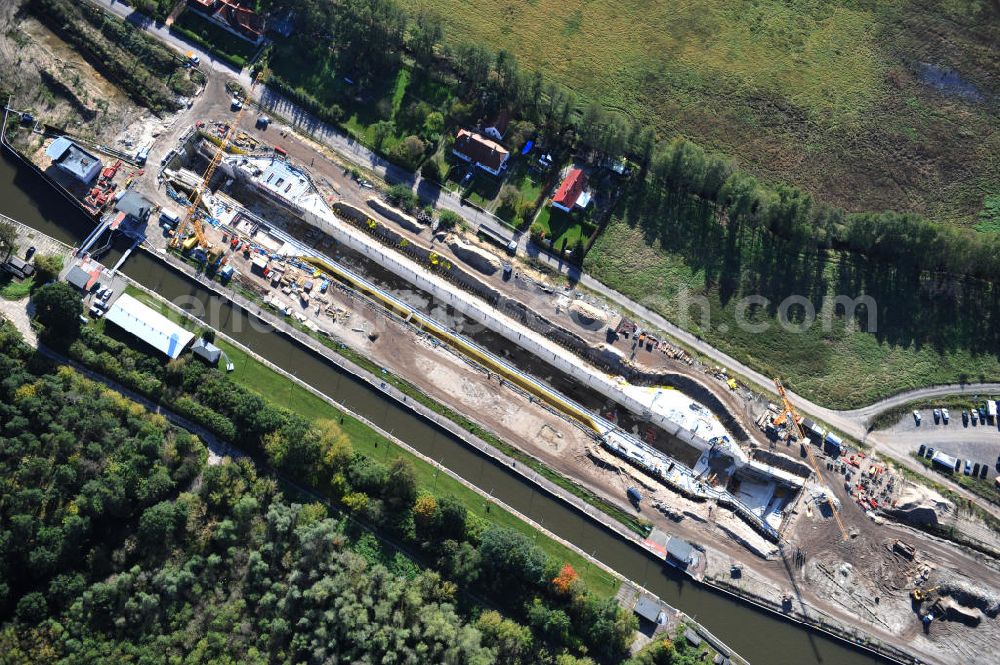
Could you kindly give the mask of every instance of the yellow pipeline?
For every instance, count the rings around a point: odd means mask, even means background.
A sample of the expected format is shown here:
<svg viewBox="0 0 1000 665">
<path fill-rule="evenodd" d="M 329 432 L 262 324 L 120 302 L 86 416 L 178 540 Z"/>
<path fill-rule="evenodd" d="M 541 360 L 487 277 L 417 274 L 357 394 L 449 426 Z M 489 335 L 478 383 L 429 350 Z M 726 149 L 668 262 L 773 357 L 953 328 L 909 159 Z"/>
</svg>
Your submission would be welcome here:
<svg viewBox="0 0 1000 665">
<path fill-rule="evenodd" d="M 464 355 L 580 422 L 598 434 L 602 433 L 589 412 L 566 400 L 552 391 L 544 388 L 501 362 L 491 354 L 485 353 L 459 336 L 430 320 L 419 313 L 387 297 L 381 292 L 360 281 L 350 274 L 318 257 L 303 257 L 305 261 L 349 283 L 354 289 L 379 302 L 387 309 L 405 318 L 413 315 L 425 330 Z"/>
</svg>

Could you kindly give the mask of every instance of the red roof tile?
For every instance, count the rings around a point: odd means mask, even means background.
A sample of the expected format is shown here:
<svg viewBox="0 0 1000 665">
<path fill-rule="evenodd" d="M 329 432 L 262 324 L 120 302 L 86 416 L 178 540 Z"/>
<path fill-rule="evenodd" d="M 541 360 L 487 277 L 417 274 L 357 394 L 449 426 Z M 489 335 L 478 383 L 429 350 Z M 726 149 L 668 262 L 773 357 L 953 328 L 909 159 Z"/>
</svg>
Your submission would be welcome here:
<svg viewBox="0 0 1000 665">
<path fill-rule="evenodd" d="M 510 153 L 498 143 L 462 128 L 457 134 L 454 144 L 454 149 L 474 162 L 481 164 L 495 171 L 499 170 Z"/>
<path fill-rule="evenodd" d="M 553 198 L 553 202 L 570 209 L 574 205 L 586 186 L 586 177 L 582 170 L 578 168 L 572 168 L 561 184 L 557 192 Z"/>
</svg>

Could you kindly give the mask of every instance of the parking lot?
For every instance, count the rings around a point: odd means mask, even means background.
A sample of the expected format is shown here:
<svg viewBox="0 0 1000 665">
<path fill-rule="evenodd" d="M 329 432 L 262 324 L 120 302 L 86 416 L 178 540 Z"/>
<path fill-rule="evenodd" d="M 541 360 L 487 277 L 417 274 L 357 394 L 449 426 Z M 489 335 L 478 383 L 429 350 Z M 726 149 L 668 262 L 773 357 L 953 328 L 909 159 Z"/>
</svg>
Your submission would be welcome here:
<svg viewBox="0 0 1000 665">
<path fill-rule="evenodd" d="M 904 436 L 892 438 L 905 442 L 906 450 L 900 449 L 898 453 L 907 455 L 916 452 L 920 444 L 927 445 L 954 457 L 987 464 L 994 474 L 998 455 L 1000 455 L 1000 427 L 996 424 L 984 424 L 981 420 L 974 426 L 971 419 L 964 423 L 960 411 L 950 410 L 950 423 L 946 424 L 941 420 L 935 425 L 932 409 L 921 409 L 921 424 L 918 424 L 910 413 L 892 428 L 886 431 L 891 434 Z"/>
</svg>

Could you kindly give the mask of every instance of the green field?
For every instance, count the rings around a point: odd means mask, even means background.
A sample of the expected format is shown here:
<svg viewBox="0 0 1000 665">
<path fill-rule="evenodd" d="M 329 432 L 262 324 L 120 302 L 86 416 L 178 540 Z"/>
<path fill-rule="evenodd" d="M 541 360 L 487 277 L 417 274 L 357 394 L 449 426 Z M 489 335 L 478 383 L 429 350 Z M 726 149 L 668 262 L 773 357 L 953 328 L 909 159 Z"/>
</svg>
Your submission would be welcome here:
<svg viewBox="0 0 1000 665">
<path fill-rule="evenodd" d="M 1000 66 L 994 46 L 1000 42 L 1000 10 L 992 0 L 898 0 L 892 3 L 863 0 L 696 0 L 692 2 L 632 0 L 593 2 L 589 0 L 510 0 L 501 6 L 485 0 L 401 0 L 403 7 L 436 9 L 447 25 L 446 42 L 480 42 L 515 53 L 521 64 L 631 117 L 654 125 L 665 139 L 680 133 L 733 156 L 757 174 L 804 186 L 828 202 L 854 210 L 909 209 L 939 220 L 973 226 L 986 195 L 1000 193 L 1000 131 L 1000 113 L 987 101 L 998 92 Z M 957 74 L 960 80 L 929 73 L 923 63 Z"/>
<path fill-rule="evenodd" d="M 1000 376 L 997 335 L 998 306 L 996 294 L 985 295 L 960 282 L 924 282 L 916 286 L 913 280 L 880 266 L 866 266 L 834 254 L 824 258 L 788 256 L 761 245 L 733 255 L 726 254 L 724 234 L 688 237 L 680 220 L 665 240 L 648 238 L 642 226 L 615 219 L 600 236 L 586 257 L 585 268 L 593 276 L 676 323 L 753 368 L 770 375 L 781 375 L 795 391 L 825 406 L 850 409 L 907 389 L 942 383 L 994 380 Z M 877 333 L 862 332 L 857 322 L 830 315 L 830 326 L 821 325 L 830 308 L 823 309 L 823 297 L 843 292 L 852 296 L 870 293 L 877 304 Z M 802 333 L 785 331 L 775 317 L 777 305 L 789 295 L 802 295 L 816 306 L 817 322 Z M 755 332 L 737 324 L 737 306 L 748 293 L 769 298 L 769 305 L 749 312 L 748 322 L 768 325 L 765 332 Z M 698 213 L 694 210 L 680 210 L 679 219 L 690 219 Z M 788 310 L 793 323 L 801 312 L 797 307 Z"/>
<path fill-rule="evenodd" d="M 378 459 L 402 457 L 412 462 L 421 489 L 439 496 L 453 496 L 461 501 L 471 513 L 484 520 L 512 528 L 536 539 L 536 543 L 550 556 L 571 564 L 594 594 L 604 596 L 614 595 L 618 587 L 617 580 L 600 569 L 589 564 L 586 559 L 553 540 L 538 534 L 537 530 L 513 515 L 495 505 L 490 506 L 487 513 L 487 502 L 476 492 L 419 458 L 399 448 L 361 422 L 347 415 L 341 427 L 349 435 L 354 450 Z M 235 365 L 235 370 L 228 375 L 232 381 L 264 396 L 272 403 L 311 419 L 325 418 L 332 419 L 340 415 L 334 407 L 310 391 L 290 382 L 286 378 L 262 364 L 238 348 L 218 338 L 215 343 L 226 353 Z M 181 316 L 160 300 L 139 289 L 127 287 L 127 292 L 171 319 L 193 330 L 200 329 L 191 320 Z"/>
</svg>

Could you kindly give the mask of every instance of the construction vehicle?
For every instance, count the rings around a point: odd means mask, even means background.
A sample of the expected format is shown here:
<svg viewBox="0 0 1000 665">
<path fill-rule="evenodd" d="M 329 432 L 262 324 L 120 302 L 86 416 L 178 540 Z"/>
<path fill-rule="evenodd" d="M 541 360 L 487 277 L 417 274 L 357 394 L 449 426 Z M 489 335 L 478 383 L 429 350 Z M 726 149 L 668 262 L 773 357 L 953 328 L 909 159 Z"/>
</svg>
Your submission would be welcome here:
<svg viewBox="0 0 1000 665">
<path fill-rule="evenodd" d="M 175 248 L 181 242 L 188 225 L 193 223 L 197 243 L 201 246 L 207 245 L 201 221 L 198 216 L 198 207 L 201 203 L 203 194 L 209 183 L 216 169 L 224 156 L 232 138 L 236 132 L 241 118 L 247 106 L 242 104 L 235 119 L 229 126 L 213 158 L 209 164 L 193 194 L 191 203 L 188 207 L 185 215 L 178 226 L 172 244 Z M 251 90 L 261 81 L 267 69 L 262 69 L 256 76 L 251 85 Z"/>
<path fill-rule="evenodd" d="M 912 599 L 917 602 L 922 602 L 928 598 L 933 593 L 939 589 L 941 585 L 938 585 L 928 589 L 921 587 L 916 587 L 912 589 L 910 594 Z"/>
<path fill-rule="evenodd" d="M 775 378 L 774 382 L 779 396 L 783 402 L 784 412 L 798 436 L 799 440 L 803 442 L 809 461 L 818 479 L 822 482 L 823 478 L 816 461 L 810 444 L 806 441 L 806 437 L 801 427 L 800 419 L 788 397 L 780 378 Z M 824 497 L 837 524 L 844 541 L 849 540 L 850 536 L 844 524 L 834 503 L 829 494 L 824 493 Z"/>
</svg>

